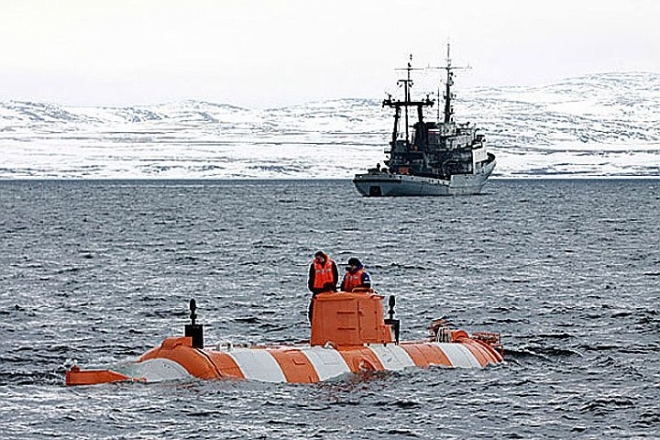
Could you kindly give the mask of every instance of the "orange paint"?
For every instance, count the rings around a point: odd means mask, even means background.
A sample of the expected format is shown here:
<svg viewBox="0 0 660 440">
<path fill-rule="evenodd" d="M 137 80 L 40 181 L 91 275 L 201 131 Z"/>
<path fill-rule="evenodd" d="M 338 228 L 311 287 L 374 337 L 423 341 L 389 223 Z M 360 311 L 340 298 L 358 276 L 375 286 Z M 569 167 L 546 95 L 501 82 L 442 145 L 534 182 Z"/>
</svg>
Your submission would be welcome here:
<svg viewBox="0 0 660 440">
<path fill-rule="evenodd" d="M 328 292 L 317 295 L 315 299 L 310 342 L 312 346 L 318 345 L 323 346 L 329 343 L 336 347 L 362 345 L 372 343 L 388 343 L 393 342 L 390 326 L 384 323 L 382 296 L 376 294 L 371 291 L 365 292 Z"/>
<path fill-rule="evenodd" d="M 428 343 L 401 343 L 400 345 L 408 354 L 416 365 L 420 367 L 427 367 L 430 365 L 436 365 L 453 366 L 447 357 L 441 349 L 435 345 Z"/>
<path fill-rule="evenodd" d="M 210 351 L 202 351 L 208 357 L 221 378 L 245 379 L 244 375 L 237 363 L 229 354 L 219 351 Z"/>
<path fill-rule="evenodd" d="M 485 367 L 489 362 L 490 358 L 489 354 L 485 352 L 481 346 L 473 341 L 468 339 L 462 340 L 462 345 L 466 347 L 477 361 L 481 367 Z"/>
<path fill-rule="evenodd" d="M 475 339 L 471 339 L 470 341 L 481 348 L 485 352 L 486 352 L 489 359 L 492 363 L 498 363 L 503 362 L 503 358 L 501 354 L 492 346 L 488 343 L 481 340 Z"/>
<path fill-rule="evenodd" d="M 376 353 L 381 353 L 385 364 L 394 368 L 401 363 L 406 366 L 410 365 L 399 351 L 374 346 L 375 353 L 369 346 L 394 343 L 391 326 L 385 323 L 382 297 L 370 289 L 358 292 L 324 292 L 316 296 L 309 345 L 285 346 L 253 346 L 250 350 L 262 350 L 259 356 L 248 350 L 232 354 L 232 345 L 228 345 L 226 350 L 193 348 L 192 337 L 171 337 L 164 340 L 161 345 L 148 351 L 138 359 L 137 363 L 156 359 L 167 360 L 177 364 L 192 376 L 201 379 L 244 379 L 250 377 L 293 383 L 314 383 L 320 381 L 320 376 L 333 377 L 347 371 L 337 354 L 343 359 L 351 372 L 382 371 L 386 369 Z M 451 342 L 440 344 L 463 366 L 485 366 L 502 362 L 502 346 L 499 333 L 477 332 L 472 337 L 463 330 L 451 330 Z M 434 365 L 453 367 L 450 359 L 439 345 L 428 340 L 399 343 L 399 347 L 404 350 L 416 366 L 423 367 Z M 66 372 L 66 385 L 86 385 L 127 381 L 146 381 L 145 377 L 132 377 L 110 370 L 82 370 L 76 366 Z M 153 367 L 145 366 L 142 374 L 155 380 L 166 380 L 170 373 L 175 372 L 171 377 L 185 376 L 179 368 L 166 362 L 155 362 Z M 435 320 L 430 328 L 438 330 L 443 321 Z M 315 346 L 314 354 L 305 354 L 304 350 Z M 265 354 L 272 356 L 278 366 L 272 364 Z M 310 359 L 320 363 L 318 372 Z M 460 345 L 468 350 L 455 351 Z M 471 357 L 470 362 L 465 362 L 464 355 Z M 253 363 L 267 361 L 267 366 Z M 279 367 L 282 373 L 271 370 Z M 245 369 L 245 374 L 241 369 L 239 362 Z"/>
<path fill-rule="evenodd" d="M 75 366 L 66 372 L 65 383 L 70 386 L 77 385 L 89 385 L 128 381 L 133 381 L 133 379 L 125 375 L 109 370 L 81 370 L 79 367 Z"/>
<path fill-rule="evenodd" d="M 465 330 L 459 329 L 457 330 L 451 330 L 451 341 L 454 342 L 458 342 L 462 340 L 463 339 L 469 339 L 469 335 Z"/>
<path fill-rule="evenodd" d="M 346 362 L 350 370 L 354 373 L 366 371 L 382 371 L 385 369 L 380 361 L 373 351 L 364 347 L 350 347 L 352 348 L 338 351 Z"/>
<path fill-rule="evenodd" d="M 274 358 L 281 368 L 288 383 L 312 383 L 319 382 L 319 377 L 314 367 L 309 360 L 299 349 L 283 348 L 284 349 L 269 350 L 269 352 Z"/>
<path fill-rule="evenodd" d="M 165 339 L 161 345 L 149 351 L 142 356 L 139 361 L 158 358 L 164 358 L 176 362 L 186 369 L 190 374 L 198 378 L 205 379 L 218 379 L 222 377 L 221 373 L 217 370 L 215 366 L 206 355 L 199 350 L 192 347 L 192 337 L 171 337 Z"/>
</svg>

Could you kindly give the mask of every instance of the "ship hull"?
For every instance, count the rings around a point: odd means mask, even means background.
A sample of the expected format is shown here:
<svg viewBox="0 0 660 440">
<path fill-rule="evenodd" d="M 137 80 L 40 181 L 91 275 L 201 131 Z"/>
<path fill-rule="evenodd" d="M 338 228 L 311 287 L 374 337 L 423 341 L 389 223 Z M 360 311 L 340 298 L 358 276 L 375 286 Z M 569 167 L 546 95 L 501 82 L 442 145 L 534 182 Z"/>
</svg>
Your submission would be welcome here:
<svg viewBox="0 0 660 440">
<path fill-rule="evenodd" d="M 384 173 L 373 173 L 357 174 L 353 181 L 359 193 L 365 196 L 374 197 L 416 196 L 442 196 L 473 195 L 480 194 L 495 166 L 495 160 L 486 164 L 479 173 L 454 175 L 447 179 L 402 174 Z"/>
<path fill-rule="evenodd" d="M 429 339 L 420 341 L 399 341 L 400 321 L 394 318 L 395 297 L 391 296 L 388 301 L 390 318 L 384 319 L 383 297 L 370 289 L 363 289 L 356 292 L 321 292 L 315 296 L 310 341 L 304 344 L 278 344 L 238 346 L 225 341 L 211 347 L 204 347 L 203 326 L 196 323 L 196 304 L 193 298 L 190 303 L 192 323 L 185 327 L 186 336 L 170 337 L 144 354 L 136 362 L 124 363 L 112 369 L 82 369 L 76 365 L 66 372 L 66 385 L 88 385 L 118 382 L 138 382 L 149 383 L 175 380 L 206 379 L 231 379 L 291 383 L 316 383 L 349 374 L 371 371 L 398 371 L 411 367 L 427 367 L 435 365 L 453 368 L 482 368 L 503 362 L 503 350 L 499 333 L 475 332 L 471 337 L 465 330 L 449 328 L 444 319 L 435 319 L 429 326 Z"/>
<path fill-rule="evenodd" d="M 383 344 L 373 344 L 335 348 L 316 346 L 268 346 L 245 348 L 228 347 L 224 350 L 198 349 L 193 347 L 191 337 L 168 337 L 162 345 L 147 352 L 135 363 L 126 364 L 116 370 L 85 370 L 75 367 L 66 373 L 66 384 L 70 386 L 122 382 L 155 383 L 176 380 L 209 379 L 226 379 L 289 383 L 314 383 L 337 378 L 344 375 L 370 371 L 399 371 L 412 367 L 442 366 L 449 368 L 482 368 L 504 362 L 501 354 L 488 344 L 471 338 L 464 331 L 456 330 L 454 342 L 421 341 Z"/>
</svg>

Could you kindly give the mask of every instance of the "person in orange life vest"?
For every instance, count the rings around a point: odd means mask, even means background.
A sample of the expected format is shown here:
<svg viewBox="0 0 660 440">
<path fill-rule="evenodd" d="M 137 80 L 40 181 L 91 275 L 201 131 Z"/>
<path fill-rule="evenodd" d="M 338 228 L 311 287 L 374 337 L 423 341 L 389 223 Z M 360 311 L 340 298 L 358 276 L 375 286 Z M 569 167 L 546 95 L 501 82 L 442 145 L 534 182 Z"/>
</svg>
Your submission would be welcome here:
<svg viewBox="0 0 660 440">
<path fill-rule="evenodd" d="M 348 266 L 341 285 L 341 290 L 347 292 L 351 292 L 356 288 L 371 288 L 371 279 L 369 274 L 367 273 L 359 259 L 353 257 L 348 260 Z"/>
<path fill-rule="evenodd" d="M 338 271 L 335 262 L 324 252 L 318 250 L 315 255 L 314 259 L 309 268 L 308 287 L 312 294 L 308 312 L 308 317 L 311 323 L 314 298 L 321 292 L 336 291 L 338 279 Z"/>
</svg>

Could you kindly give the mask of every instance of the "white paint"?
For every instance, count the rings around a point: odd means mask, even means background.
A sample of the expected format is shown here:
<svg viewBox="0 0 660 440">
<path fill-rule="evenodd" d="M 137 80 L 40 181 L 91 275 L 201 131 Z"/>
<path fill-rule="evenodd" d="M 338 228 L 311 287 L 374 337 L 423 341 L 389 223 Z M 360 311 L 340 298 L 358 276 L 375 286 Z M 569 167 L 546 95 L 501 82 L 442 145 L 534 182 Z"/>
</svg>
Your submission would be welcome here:
<svg viewBox="0 0 660 440">
<path fill-rule="evenodd" d="M 234 359 L 247 380 L 253 380 L 267 382 L 287 382 L 280 366 L 272 355 L 266 349 L 252 349 L 246 348 L 244 349 L 236 349 L 226 353 Z"/>
<path fill-rule="evenodd" d="M 311 347 L 302 350 L 302 353 L 305 354 L 315 369 L 321 381 L 327 380 L 350 372 L 350 369 L 343 358 L 337 350 L 320 347 Z"/>
<path fill-rule="evenodd" d="M 410 367 L 414 367 L 416 365 L 406 351 L 399 346 L 394 344 L 385 345 L 370 345 L 369 347 L 376 355 L 386 370 L 397 371 Z"/>
<path fill-rule="evenodd" d="M 134 364 L 131 369 L 130 376 L 136 379 L 144 379 L 149 383 L 193 378 L 193 376 L 189 374 L 185 368 L 176 362 L 165 358 L 155 358 Z"/>
<path fill-rule="evenodd" d="M 461 344 L 457 343 L 433 343 L 437 346 L 444 352 L 453 366 L 460 368 L 481 368 L 481 365 L 468 348 Z"/>
</svg>

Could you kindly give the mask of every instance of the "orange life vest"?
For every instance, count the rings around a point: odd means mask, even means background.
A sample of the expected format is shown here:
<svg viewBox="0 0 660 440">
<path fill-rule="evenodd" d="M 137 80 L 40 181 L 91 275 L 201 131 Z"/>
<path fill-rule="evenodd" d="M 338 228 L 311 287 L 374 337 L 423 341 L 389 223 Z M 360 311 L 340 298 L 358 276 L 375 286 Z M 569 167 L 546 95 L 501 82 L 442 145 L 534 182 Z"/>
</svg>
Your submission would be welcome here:
<svg viewBox="0 0 660 440">
<path fill-rule="evenodd" d="M 322 289 L 325 285 L 329 283 L 334 286 L 336 283 L 333 276 L 333 269 L 332 271 L 333 264 L 332 260 L 328 257 L 326 257 L 326 261 L 323 266 L 318 263 L 314 260 L 314 271 L 315 271 L 313 288 L 318 289 Z"/>
<path fill-rule="evenodd" d="M 364 268 L 360 268 L 354 273 L 346 272 L 342 286 L 343 290 L 347 292 L 352 292 L 354 288 L 362 286 L 362 275 L 365 271 Z"/>
</svg>

